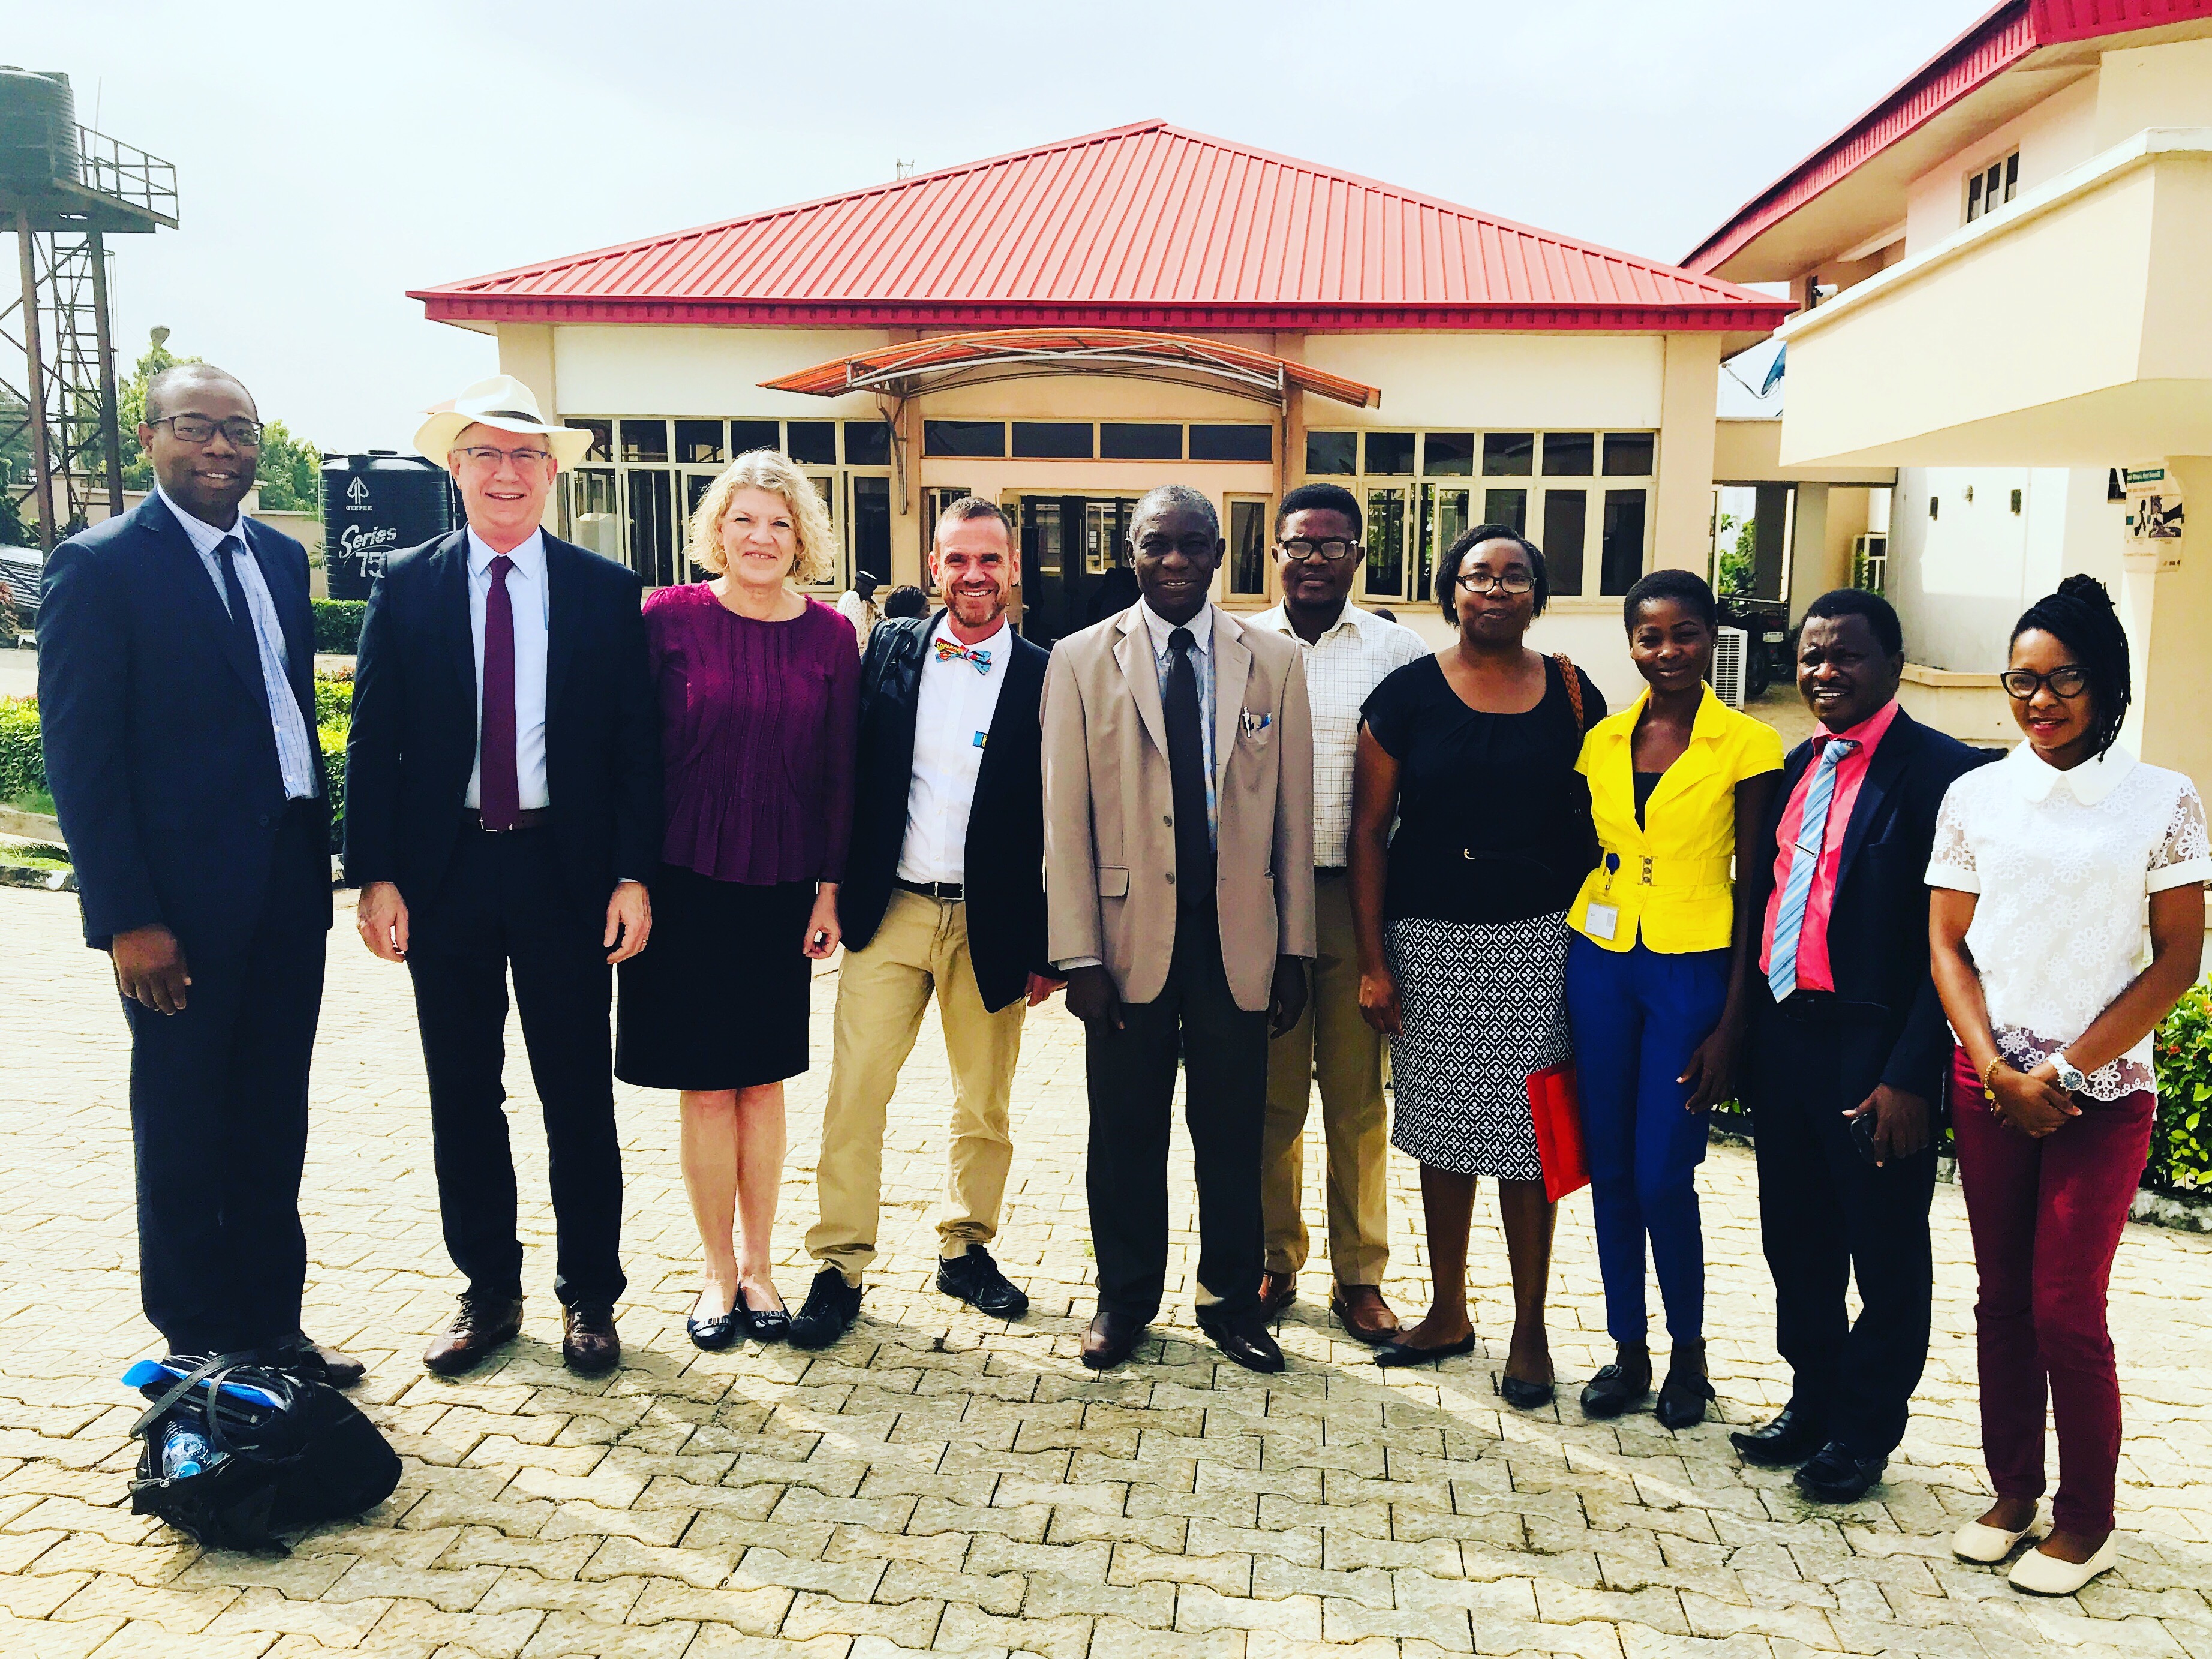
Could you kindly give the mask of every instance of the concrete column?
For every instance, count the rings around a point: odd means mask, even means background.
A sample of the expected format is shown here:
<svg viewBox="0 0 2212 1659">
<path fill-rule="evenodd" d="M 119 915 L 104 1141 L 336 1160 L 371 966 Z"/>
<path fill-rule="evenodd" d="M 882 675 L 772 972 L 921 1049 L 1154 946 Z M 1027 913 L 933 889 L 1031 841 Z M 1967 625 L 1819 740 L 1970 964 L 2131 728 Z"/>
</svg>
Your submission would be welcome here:
<svg viewBox="0 0 2212 1659">
<path fill-rule="evenodd" d="M 1755 501 L 1752 595 L 1770 599 L 1784 599 L 1784 580 L 1792 486 L 1786 483 L 1761 483 L 1755 487 Z"/>
<path fill-rule="evenodd" d="M 497 331 L 500 371 L 521 381 L 536 397 L 542 416 L 556 423 L 562 419 L 555 370 L 554 331 L 551 325 L 527 324 L 501 324 Z M 548 530 L 557 531 L 559 488 L 548 495 L 542 523 Z"/>
<path fill-rule="evenodd" d="M 2195 781 L 2200 793 L 2212 793 L 2212 724 L 2204 715 L 2212 704 L 2212 654 L 2203 645 L 2212 635 L 2212 532 L 2191 526 L 2185 535 L 2179 568 L 2157 572 L 2148 557 L 2125 558 L 2117 599 L 2129 635 L 2133 677 L 2133 702 L 2123 738 L 2146 761 L 2185 772 Z M 2165 464 L 2181 485 L 2184 501 L 2193 514 L 2212 510 L 2212 457 L 2167 458 Z"/>
<path fill-rule="evenodd" d="M 1709 565 L 1720 335 L 1709 333 L 1674 333 L 1665 336 L 1660 426 L 1654 492 L 1651 567 L 1705 571 Z"/>
<path fill-rule="evenodd" d="M 1791 531 L 1789 602 L 1791 618 L 1802 617 L 1805 606 L 1824 592 L 1844 585 L 1848 579 L 1848 547 L 1844 568 L 1840 576 L 1835 572 L 1828 543 L 1827 527 L 1830 487 L 1823 483 L 1798 483 Z"/>
</svg>

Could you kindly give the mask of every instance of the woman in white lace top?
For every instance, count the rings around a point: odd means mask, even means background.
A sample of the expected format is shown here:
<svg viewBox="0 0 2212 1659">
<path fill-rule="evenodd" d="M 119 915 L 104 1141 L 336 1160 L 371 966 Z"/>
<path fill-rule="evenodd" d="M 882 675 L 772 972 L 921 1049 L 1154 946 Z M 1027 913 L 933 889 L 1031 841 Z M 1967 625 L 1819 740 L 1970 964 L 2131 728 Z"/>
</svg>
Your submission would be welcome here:
<svg viewBox="0 0 2212 1659">
<path fill-rule="evenodd" d="M 1984 1449 L 1998 1501 L 1953 1540 L 1962 1558 L 1996 1563 L 2040 1527 L 2046 1401 L 2058 1437 L 2060 1481 L 2048 1537 L 2014 1565 L 2011 1583 L 2039 1593 L 2069 1595 L 2112 1565 L 2121 1404 L 2106 1310 L 2111 1265 L 2146 1158 L 2156 1105 L 2150 1033 L 2199 973 L 2212 850 L 2199 794 L 2185 775 L 2141 763 L 2115 741 L 2130 698 L 2128 641 L 2106 589 L 2091 577 L 2072 576 L 2016 624 L 2003 683 L 2026 740 L 2002 762 L 1965 775 L 1950 787 L 1939 817 L 1929 872 L 1933 975 L 1960 1049 L 1953 1082 L 1954 1131 L 1980 1277 L 1977 1316 Z"/>
</svg>

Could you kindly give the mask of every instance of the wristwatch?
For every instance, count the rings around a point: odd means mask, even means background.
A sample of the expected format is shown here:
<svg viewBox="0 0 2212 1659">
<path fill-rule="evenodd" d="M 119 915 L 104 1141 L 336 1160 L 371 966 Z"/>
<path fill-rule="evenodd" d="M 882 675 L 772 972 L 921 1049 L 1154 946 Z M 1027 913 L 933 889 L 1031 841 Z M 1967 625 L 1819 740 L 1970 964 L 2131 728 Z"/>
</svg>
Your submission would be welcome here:
<svg viewBox="0 0 2212 1659">
<path fill-rule="evenodd" d="M 2051 1055 L 2061 1087 L 2070 1094 L 2087 1093 L 2089 1079 L 2072 1063 L 2063 1050 Z"/>
</svg>

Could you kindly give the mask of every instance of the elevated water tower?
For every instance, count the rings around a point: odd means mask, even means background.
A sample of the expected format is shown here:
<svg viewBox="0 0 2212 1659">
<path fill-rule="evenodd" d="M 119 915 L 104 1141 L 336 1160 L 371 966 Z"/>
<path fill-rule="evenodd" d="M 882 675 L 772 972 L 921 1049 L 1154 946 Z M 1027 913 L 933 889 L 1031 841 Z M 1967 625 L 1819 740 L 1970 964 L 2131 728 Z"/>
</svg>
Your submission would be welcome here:
<svg viewBox="0 0 2212 1659">
<path fill-rule="evenodd" d="M 146 234 L 178 225 L 174 166 L 77 123 L 68 76 L 0 65 L 0 230 L 13 229 L 18 246 L 21 296 L 0 309 L 0 338 L 18 355 L 15 364 L 0 360 L 0 445 L 27 433 L 30 476 L 0 483 L 16 503 L 34 507 L 41 549 L 50 550 L 67 527 L 85 520 L 95 497 L 112 514 L 124 507 L 105 236 L 112 234 Z M 103 476 L 95 483 L 90 468 L 97 456 Z"/>
</svg>

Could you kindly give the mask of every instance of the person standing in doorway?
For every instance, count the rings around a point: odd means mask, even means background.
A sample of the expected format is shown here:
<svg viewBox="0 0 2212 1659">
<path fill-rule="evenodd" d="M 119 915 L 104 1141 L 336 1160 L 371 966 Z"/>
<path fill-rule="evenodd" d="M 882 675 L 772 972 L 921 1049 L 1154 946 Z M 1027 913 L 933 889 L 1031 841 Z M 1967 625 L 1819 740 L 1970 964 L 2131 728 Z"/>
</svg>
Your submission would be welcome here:
<svg viewBox="0 0 2212 1659">
<path fill-rule="evenodd" d="M 1313 1088 L 1318 1082 L 1327 1158 L 1326 1207 L 1332 1280 L 1331 1311 L 1352 1337 L 1370 1344 L 1387 1340 L 1399 1327 L 1379 1288 L 1387 1266 L 1387 1113 L 1383 1091 L 1383 1038 L 1362 1018 L 1346 854 L 1360 707 L 1390 672 L 1432 653 L 1418 635 L 1349 603 L 1350 591 L 1360 564 L 1363 521 L 1357 497 L 1339 484 L 1309 483 L 1286 494 L 1277 514 L 1275 558 L 1283 602 L 1250 619 L 1249 627 L 1298 640 L 1314 726 L 1314 848 L 1317 951 L 1310 1000 L 1298 1022 L 1269 1044 L 1268 1105 L 1262 1156 L 1266 1261 L 1260 1295 L 1262 1317 L 1272 1323 L 1292 1301 L 1310 1246 L 1303 1211 L 1304 1130 Z"/>
<path fill-rule="evenodd" d="M 415 445 L 452 472 L 466 514 L 465 528 L 393 557 L 373 591 L 362 629 L 348 751 L 346 857 L 363 944 L 381 959 L 406 963 L 413 985 L 428 1081 L 444 1241 L 466 1282 L 456 1314 L 425 1351 L 424 1364 L 441 1375 L 467 1370 L 520 1330 L 523 1258 L 502 1079 L 509 970 L 548 1136 L 565 1363 L 586 1375 L 611 1370 L 621 1355 L 613 1310 L 627 1285 L 618 1258 L 623 1184 L 613 1107 L 609 1027 L 611 967 L 645 948 L 652 923 L 647 887 L 660 831 L 660 753 L 635 574 L 540 529 L 554 477 L 589 447 L 589 433 L 545 422 L 527 386 L 504 374 L 477 382 L 423 422 Z"/>
<path fill-rule="evenodd" d="M 855 574 L 854 586 L 840 596 L 835 609 L 852 624 L 860 652 L 865 652 L 872 629 L 886 613 L 874 597 L 882 586 L 882 577 L 863 570 Z"/>
<path fill-rule="evenodd" d="M 946 1212 L 939 1224 L 938 1289 L 997 1319 L 1024 1317 L 1030 1302 L 992 1257 L 1011 1161 L 1010 1101 L 1025 1013 L 1059 987 L 1047 969 L 1039 709 L 1048 653 L 1015 634 L 1006 614 L 1018 571 L 1010 523 L 996 504 L 969 495 L 948 505 L 936 526 L 931 567 L 947 605 L 933 618 L 881 623 L 862 663 L 853 843 L 838 900 L 845 946 L 835 1018 L 835 1050 L 817 1168 L 820 1219 L 807 1237 L 807 1249 L 822 1264 L 790 1334 L 796 1346 L 820 1348 L 845 1333 L 858 1313 L 864 1273 L 877 1255 L 886 1110 L 933 994 L 939 1007 L 953 1085 Z"/>
<path fill-rule="evenodd" d="M 109 955 L 131 1040 L 130 1095 L 137 1174 L 142 1305 L 173 1353 L 207 1356 L 257 1349 L 265 1362 L 344 1386 L 363 1375 L 360 1363 L 312 1342 L 300 1330 L 307 1250 L 297 1204 L 308 1128 L 308 1083 L 331 921 L 329 807 L 316 736 L 307 558 L 299 544 L 240 512 L 254 483 L 262 428 L 247 389 L 220 368 L 191 363 L 153 377 L 137 436 L 154 470 L 156 488 L 136 507 L 59 544 L 46 563 L 39 625 L 40 708 L 46 774 L 77 878 L 87 945 Z"/>
<path fill-rule="evenodd" d="M 1289 638 L 1243 626 L 1207 599 L 1225 548 L 1212 502 L 1188 486 L 1164 485 L 1139 500 L 1129 529 L 1140 603 L 1059 642 L 1047 672 L 1043 708 L 1044 836 L 1050 954 L 1067 981 L 1069 1010 L 1085 1023 L 1091 1124 L 1087 1182 L 1099 1305 L 1082 1342 L 1084 1364 L 1109 1370 L 1133 1352 L 1163 1297 L 1169 1250 L 1167 1169 L 1172 1096 L 1181 1054 L 1199 1192 L 1198 1323 L 1231 1360 L 1255 1370 L 1279 1371 L 1284 1358 L 1259 1315 L 1262 1225 L 1260 1164 L 1265 1119 L 1268 1037 L 1294 1025 L 1307 1000 L 1304 963 L 1315 954 L 1312 838 L 1312 732 L 1298 648 Z"/>
</svg>

